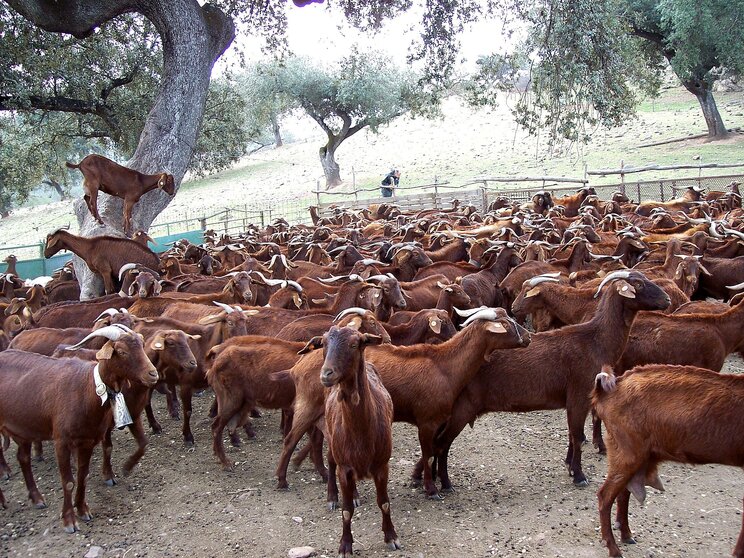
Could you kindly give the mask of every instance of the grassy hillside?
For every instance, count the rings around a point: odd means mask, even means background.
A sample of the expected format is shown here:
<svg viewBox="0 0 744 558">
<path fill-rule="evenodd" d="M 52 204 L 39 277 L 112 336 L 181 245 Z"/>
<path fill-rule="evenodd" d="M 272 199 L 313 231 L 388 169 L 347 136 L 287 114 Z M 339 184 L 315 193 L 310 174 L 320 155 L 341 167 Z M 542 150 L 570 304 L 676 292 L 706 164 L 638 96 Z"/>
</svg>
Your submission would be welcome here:
<svg viewBox="0 0 744 558">
<path fill-rule="evenodd" d="M 582 177 L 585 168 L 618 168 L 622 160 L 627 165 L 715 162 L 744 162 L 744 136 L 740 134 L 722 142 L 691 140 L 640 149 L 642 144 L 704 133 L 706 129 L 697 100 L 680 88 L 665 90 L 660 98 L 642 103 L 637 116 L 620 129 L 595 131 L 592 142 L 585 146 L 573 145 L 550 150 L 543 139 L 528 136 L 514 124 L 508 107 L 513 100 L 505 96 L 500 107 L 489 110 L 474 110 L 464 106 L 456 97 L 445 102 L 443 119 L 432 121 L 401 116 L 378 135 L 362 131 L 342 145 L 336 154 L 345 183 L 338 189 L 376 188 L 381 178 L 393 165 L 402 171 L 402 185 L 419 185 L 436 180 L 459 184 L 482 175 L 542 175 Z M 320 129 L 304 123 L 305 134 L 292 133 L 301 140 L 281 148 L 259 152 L 247 158 L 234 168 L 203 179 L 186 181 L 176 198 L 158 219 L 159 223 L 209 215 L 227 207 L 276 207 L 273 217 L 300 207 L 304 208 L 316 198 L 311 192 L 324 183 L 317 153 L 325 138 Z M 54 227 L 75 221 L 70 202 L 58 202 L 19 210 L 0 222 L 4 247 L 39 241 Z M 744 126 L 744 97 L 739 93 L 718 93 L 716 97 L 725 123 L 731 128 Z M 643 178 L 659 178 L 658 174 Z"/>
</svg>

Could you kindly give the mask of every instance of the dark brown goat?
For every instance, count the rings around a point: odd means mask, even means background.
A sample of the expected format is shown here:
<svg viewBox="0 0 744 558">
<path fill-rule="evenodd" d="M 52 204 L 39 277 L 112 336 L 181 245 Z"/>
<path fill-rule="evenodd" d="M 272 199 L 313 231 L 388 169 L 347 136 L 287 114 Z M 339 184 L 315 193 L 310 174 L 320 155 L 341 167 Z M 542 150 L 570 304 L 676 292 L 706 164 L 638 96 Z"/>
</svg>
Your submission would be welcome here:
<svg viewBox="0 0 744 558">
<path fill-rule="evenodd" d="M 744 423 L 741 412 L 741 402 L 744 397 L 744 376 L 721 374 L 700 368 L 684 366 L 653 365 L 634 368 L 614 382 L 614 377 L 606 373 L 598 375 L 593 397 L 593 403 L 597 413 L 606 424 L 609 436 L 607 452 L 607 479 L 597 492 L 602 540 L 607 545 L 610 557 L 620 557 L 621 553 L 611 528 L 611 512 L 613 503 L 617 500 L 617 517 L 623 542 L 634 543 L 628 520 L 629 499 L 631 492 L 642 504 L 646 494 L 645 485 L 664 490 L 657 473 L 659 464 L 664 461 L 698 464 L 715 463 L 739 467 L 744 466 Z M 744 528 L 741 529 L 733 552 L 733 556 L 744 557 Z"/>
<path fill-rule="evenodd" d="M 433 449 L 434 435 L 448 420 L 454 400 L 478 369 L 482 361 L 488 359 L 495 349 L 522 346 L 529 344 L 529 334 L 510 319 L 503 309 L 489 309 L 471 316 L 472 325 L 464 329 L 451 339 L 438 345 L 425 344 L 403 347 L 384 345 L 372 348 L 366 358 L 375 365 L 393 399 L 395 411 L 395 420 L 408 422 L 417 425 L 423 458 L 425 491 L 430 498 L 441 498 L 431 477 L 431 470 L 428 466 Z M 317 371 L 320 367 L 319 356 L 311 353 L 300 360 L 290 371 L 296 385 L 295 415 L 290 433 L 285 437 L 284 446 L 277 468 L 278 487 L 287 488 L 286 473 L 292 452 L 300 439 L 322 415 L 324 395 L 317 381 Z M 309 347 L 322 341 L 317 337 L 308 342 Z"/>
<path fill-rule="evenodd" d="M 339 557 L 351 558 L 353 541 L 351 523 L 355 505 L 356 481 L 371 477 L 375 483 L 378 506 L 382 513 L 382 531 L 389 550 L 397 550 L 401 547 L 390 516 L 390 506 L 387 489 L 392 441 L 393 402 L 373 366 L 365 362 L 364 351 L 366 346 L 380 343 L 381 337 L 361 333 L 351 328 L 340 328 L 333 326 L 320 343 L 309 343 L 313 348 L 324 347 L 324 359 L 320 373 L 320 381 L 325 388 L 330 388 L 325 403 L 325 418 L 329 449 L 328 455 L 329 467 L 328 500 L 331 510 L 338 506 L 337 470 L 342 497 L 343 530 L 339 548 Z"/>
<path fill-rule="evenodd" d="M 124 200 L 124 229 L 126 234 L 131 233 L 131 219 L 133 206 L 144 194 L 157 188 L 161 189 L 171 196 L 175 196 L 175 184 L 173 175 L 165 173 L 147 175 L 118 164 L 100 155 L 90 154 L 78 164 L 66 162 L 67 168 L 79 168 L 84 177 L 83 184 L 85 201 L 92 216 L 102 225 L 104 224 L 98 212 L 97 201 L 99 190 Z"/>
<path fill-rule="evenodd" d="M 77 485 L 74 504 L 80 517 L 86 521 L 92 519 L 85 497 L 86 484 L 93 448 L 103 438 L 112 418 L 112 405 L 102 405 L 128 382 L 151 386 L 157 381 L 157 371 L 146 357 L 141 336 L 129 331 L 125 331 L 116 326 L 110 326 L 92 333 L 91 337 L 104 336 L 109 340 L 98 353 L 98 364 L 74 359 L 59 359 L 18 351 L 5 351 L 0 354 L 0 364 L 4 372 L 0 375 L 0 429 L 18 444 L 18 458 L 32 502 L 38 509 L 47 506 L 36 485 L 30 462 L 31 445 L 33 441 L 54 439 L 64 498 L 62 516 L 65 532 L 72 533 L 78 530 L 71 489 L 75 486 L 71 464 L 72 453 L 77 453 Z"/>
<path fill-rule="evenodd" d="M 465 426 L 484 413 L 497 411 L 520 412 L 566 408 L 569 433 L 569 444 L 566 463 L 576 485 L 586 487 L 587 481 L 581 467 L 581 447 L 584 437 L 584 424 L 590 409 L 589 397 L 596 372 L 604 364 L 614 365 L 622 355 L 633 319 L 638 311 L 665 309 L 669 304 L 669 298 L 661 289 L 638 272 L 616 272 L 606 277 L 610 285 L 603 290 L 597 311 L 591 321 L 533 335 L 530 347 L 502 353 L 497 351 L 489 364 L 484 366 L 457 398 L 449 423 L 437 440 L 439 474 L 444 489 L 451 489 L 446 460 L 449 447 Z"/>
</svg>

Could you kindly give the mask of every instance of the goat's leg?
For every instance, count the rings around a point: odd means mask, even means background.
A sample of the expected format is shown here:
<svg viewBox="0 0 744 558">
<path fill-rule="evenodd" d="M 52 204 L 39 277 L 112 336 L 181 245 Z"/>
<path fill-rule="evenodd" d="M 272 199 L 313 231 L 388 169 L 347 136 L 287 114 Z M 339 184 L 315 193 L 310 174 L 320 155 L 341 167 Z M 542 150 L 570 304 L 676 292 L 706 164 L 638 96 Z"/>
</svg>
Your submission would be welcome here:
<svg viewBox="0 0 744 558">
<path fill-rule="evenodd" d="M 103 225 L 104 223 L 98 212 L 97 205 L 98 192 L 97 187 L 95 190 L 91 188 L 91 192 L 89 196 L 89 201 L 88 205 L 91 213 L 96 220 L 97 220 L 99 224 Z"/>
<path fill-rule="evenodd" d="M 4 449 L 7 449 L 7 445 L 5 448 L 0 447 L 0 479 L 5 480 L 10 478 L 11 471 L 4 456 Z"/>
<path fill-rule="evenodd" d="M 77 448 L 77 483 L 75 501 L 75 507 L 77 510 L 77 516 L 87 522 L 92 520 L 92 516 L 89 509 L 85 496 L 86 486 L 94 444 L 80 444 Z"/>
<path fill-rule="evenodd" d="M 233 472 L 233 463 L 227 459 L 224 448 L 223 435 L 224 429 L 229 420 L 229 416 L 225 414 L 220 414 L 213 419 L 211 427 L 213 436 L 213 451 L 223 466 L 223 471 L 229 472 Z"/>
<path fill-rule="evenodd" d="M 301 409 L 295 412 L 293 419 L 292 427 L 288 435 L 284 439 L 282 452 L 277 466 L 276 475 L 278 479 L 278 489 L 284 489 L 288 488 L 286 477 L 287 471 L 292 454 L 302 436 L 311 429 L 322 415 L 323 409 L 321 408 L 320 412 L 311 408 L 313 405 L 309 403 L 305 405 L 297 405 L 296 409 Z"/>
<path fill-rule="evenodd" d="M 375 483 L 377 503 L 382 513 L 382 530 L 384 534 L 384 539 L 389 550 L 399 550 L 401 547 L 398 537 L 391 519 L 390 506 L 387 489 L 389 472 L 387 462 L 372 474 Z"/>
<path fill-rule="evenodd" d="M 744 516 L 742 519 L 742 528 L 739 534 L 736 545 L 733 552 L 733 556 L 739 558 L 744 557 Z M 0 498 L 2 497 L 0 494 Z"/>
<path fill-rule="evenodd" d="M 310 457 L 315 467 L 315 470 L 324 482 L 328 480 L 330 474 L 324 463 L 322 449 L 323 451 L 324 434 L 320 428 L 315 427 L 308 433 L 310 450 Z"/>
<path fill-rule="evenodd" d="M 33 444 L 33 456 L 35 461 L 39 462 L 43 462 L 44 460 L 43 450 L 43 446 L 41 441 L 34 441 Z"/>
<path fill-rule="evenodd" d="M 68 443 L 62 440 L 55 440 L 55 451 L 62 484 L 64 500 L 63 501 L 62 518 L 65 531 L 70 534 L 77 531 L 78 527 L 72 501 L 72 490 L 74 487 L 74 480 L 71 463 L 71 451 Z"/>
<path fill-rule="evenodd" d="M 183 411 L 183 417 L 182 430 L 184 442 L 187 446 L 194 446 L 194 438 L 190 426 L 190 420 L 192 412 L 192 399 L 193 391 L 191 386 L 186 384 L 179 385 L 179 390 Z"/>
<path fill-rule="evenodd" d="M 616 500 L 617 507 L 616 510 L 616 527 L 620 529 L 621 533 L 621 542 L 628 544 L 636 544 L 630 529 L 628 516 L 630 496 L 630 491 L 626 488 L 620 492 Z"/>
<path fill-rule="evenodd" d="M 448 457 L 453 440 L 445 443 L 440 442 L 440 446 L 436 451 L 436 455 L 435 460 L 438 467 L 438 475 L 441 482 L 442 492 L 455 492 L 448 474 Z M 434 470 L 432 474 L 434 475 Z"/>
<path fill-rule="evenodd" d="M 148 443 L 148 439 L 146 435 L 142 424 L 141 415 L 137 415 L 133 420 L 133 424 L 129 425 L 129 429 L 137 444 L 137 448 L 127 459 L 124 464 L 122 470 L 127 477 L 143 456 L 145 452 Z"/>
<path fill-rule="evenodd" d="M 126 236 L 131 236 L 131 219 L 133 207 L 135 202 L 129 199 L 124 198 L 124 203 L 123 214 L 124 228 L 124 232 Z"/>
<path fill-rule="evenodd" d="M 327 498 L 327 507 L 330 512 L 338 508 L 338 489 L 336 472 L 337 470 L 337 465 L 329 448 L 327 456 L 328 462 Z"/>
<path fill-rule="evenodd" d="M 354 493 L 356 489 L 353 472 L 350 468 L 344 467 L 341 475 L 339 475 L 339 480 L 342 498 L 342 513 L 343 529 L 338 554 L 338 558 L 352 558 L 352 552 L 353 538 L 351 530 L 351 521 L 354 510 Z"/>
<path fill-rule="evenodd" d="M 23 474 L 29 497 L 36 508 L 39 509 L 46 508 L 46 504 L 43 497 L 37 487 L 33 474 L 31 466 L 31 442 L 21 442 L 17 441 L 18 446 L 17 457 L 19 464 Z"/>
<path fill-rule="evenodd" d="M 594 409 L 591 410 L 592 419 L 593 433 L 592 438 L 593 444 L 600 454 L 606 454 L 606 447 L 603 439 L 602 432 L 602 424 Z"/>
<path fill-rule="evenodd" d="M 622 555 L 612 531 L 611 520 L 611 512 L 612 506 L 620 493 L 625 490 L 625 486 L 630 479 L 628 475 L 620 474 L 616 471 L 614 471 L 611 464 L 606 480 L 597 493 L 598 500 L 601 532 L 602 541 L 604 542 L 608 549 L 610 557 L 621 557 Z"/>
<path fill-rule="evenodd" d="M 154 415 L 152 408 L 151 401 L 153 390 L 154 389 L 150 389 L 147 399 L 145 410 L 148 422 L 154 434 L 158 434 L 162 433 L 162 427 L 157 420 Z"/>
<path fill-rule="evenodd" d="M 1 489 L 0 492 L 0 505 L 3 509 L 7 509 L 6 501 L 3 493 Z"/>
<path fill-rule="evenodd" d="M 175 420 L 180 420 L 180 408 L 178 400 L 176 396 L 176 385 L 174 384 L 163 385 L 164 389 L 162 393 L 166 396 L 167 406 L 170 416 Z"/>
<path fill-rule="evenodd" d="M 114 486 L 116 483 L 115 476 L 113 471 L 111 462 L 112 448 L 112 427 L 109 427 L 104 436 L 102 443 L 102 452 L 103 456 L 102 463 L 102 473 L 105 483 L 109 486 Z"/>
<path fill-rule="evenodd" d="M 584 487 L 588 486 L 588 482 L 582 470 L 581 463 L 581 448 L 584 438 L 584 424 L 590 408 L 583 406 L 577 409 L 574 401 L 573 403 L 569 396 L 567 403 L 567 418 L 569 434 L 569 446 L 566 463 L 573 478 L 574 485 L 578 487 Z"/>
<path fill-rule="evenodd" d="M 423 464 L 423 480 L 424 488 L 429 499 L 441 500 L 442 498 L 437 489 L 432 477 L 432 471 L 431 466 L 433 459 L 433 441 L 434 433 L 433 429 L 419 425 L 418 435 L 421 448 Z"/>
</svg>

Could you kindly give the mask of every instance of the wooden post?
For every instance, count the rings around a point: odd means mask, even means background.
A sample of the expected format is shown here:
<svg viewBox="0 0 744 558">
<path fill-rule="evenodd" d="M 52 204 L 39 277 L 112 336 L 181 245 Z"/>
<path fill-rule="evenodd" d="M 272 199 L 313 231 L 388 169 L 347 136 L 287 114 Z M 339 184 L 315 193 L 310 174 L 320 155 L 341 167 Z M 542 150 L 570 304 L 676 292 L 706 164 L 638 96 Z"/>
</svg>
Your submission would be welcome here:
<svg viewBox="0 0 744 558">
<path fill-rule="evenodd" d="M 434 181 L 434 208 L 439 210 L 438 193 L 437 176 L 435 174 Z"/>
<path fill-rule="evenodd" d="M 206 231 L 207 226 L 206 221 L 206 217 L 201 216 L 203 217 L 199 218 L 200 226 L 202 231 Z"/>
<path fill-rule="evenodd" d="M 663 179 L 659 181 L 660 195 L 660 201 L 664 202 L 665 200 L 663 183 Z"/>
<path fill-rule="evenodd" d="M 352 186 L 354 191 L 356 192 L 356 186 L 355 173 L 355 169 L 352 165 L 351 173 L 352 171 Z"/>
<path fill-rule="evenodd" d="M 487 186 L 487 181 L 483 180 L 483 186 L 481 187 L 482 201 L 482 211 L 484 214 L 487 210 L 488 205 Z"/>
<path fill-rule="evenodd" d="M 318 178 L 316 185 L 316 191 L 317 205 L 320 210 L 320 181 Z"/>
</svg>

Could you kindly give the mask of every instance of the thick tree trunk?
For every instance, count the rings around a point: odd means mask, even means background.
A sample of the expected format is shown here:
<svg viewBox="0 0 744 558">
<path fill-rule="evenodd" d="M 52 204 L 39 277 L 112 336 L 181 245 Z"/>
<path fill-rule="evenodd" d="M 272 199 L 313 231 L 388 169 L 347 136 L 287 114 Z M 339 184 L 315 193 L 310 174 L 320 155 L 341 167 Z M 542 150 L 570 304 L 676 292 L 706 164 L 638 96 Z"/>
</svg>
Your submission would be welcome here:
<svg viewBox="0 0 744 558">
<path fill-rule="evenodd" d="M 715 101 L 711 85 L 705 82 L 696 82 L 684 82 L 683 84 L 688 91 L 695 95 L 701 107 L 708 129 L 708 136 L 713 138 L 720 139 L 727 136 L 728 132 L 723 122 Z"/>
<path fill-rule="evenodd" d="M 278 121 L 276 117 L 272 116 L 271 120 L 273 133 L 275 140 L 275 147 L 283 147 L 283 142 Z"/>
<path fill-rule="evenodd" d="M 335 151 L 340 141 L 336 142 L 330 141 L 327 145 L 320 148 L 319 152 L 320 160 L 326 180 L 326 188 L 328 189 L 339 185 L 343 182 L 340 177 L 340 168 L 338 164 L 335 160 Z"/>
<path fill-rule="evenodd" d="M 146 16 L 158 29 L 163 44 L 163 77 L 160 90 L 146 120 L 136 151 L 126 165 L 143 173 L 168 172 L 173 174 L 178 188 L 188 166 L 201 125 L 212 67 L 234 38 L 235 29 L 232 20 L 217 8 L 209 4 L 202 6 L 195 0 L 88 0 L 49 2 L 42 0 L 10 0 L 10 4 L 33 23 L 49 31 L 67 32 L 82 38 L 106 21 L 122 13 L 134 11 Z M 123 200 L 100 192 L 97 206 L 105 225 L 101 226 L 92 218 L 83 200 L 76 200 L 75 209 L 82 236 L 116 235 L 123 236 Z M 143 196 L 133 209 L 132 230 L 147 230 L 154 219 L 172 199 L 161 190 L 154 190 Z M 81 286 L 81 300 L 103 293 L 102 281 L 76 258 L 75 266 Z"/>
</svg>

